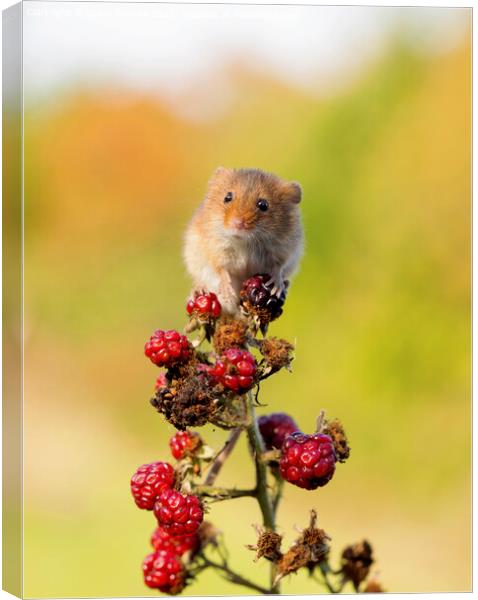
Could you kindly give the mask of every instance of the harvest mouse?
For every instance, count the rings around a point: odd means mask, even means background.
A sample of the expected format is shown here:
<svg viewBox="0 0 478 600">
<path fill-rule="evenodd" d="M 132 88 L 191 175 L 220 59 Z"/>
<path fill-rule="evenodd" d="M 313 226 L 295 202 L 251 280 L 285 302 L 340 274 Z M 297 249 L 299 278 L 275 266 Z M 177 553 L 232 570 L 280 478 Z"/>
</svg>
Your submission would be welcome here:
<svg viewBox="0 0 478 600">
<path fill-rule="evenodd" d="M 286 283 L 297 269 L 303 250 L 303 231 L 299 209 L 302 193 L 299 183 L 286 181 L 273 174 L 257 169 L 237 169 L 218 167 L 209 182 L 206 196 L 194 215 L 186 231 L 184 253 L 186 265 L 194 283 L 194 291 L 212 291 L 217 294 L 225 312 L 235 314 L 239 308 L 239 294 L 244 280 L 258 273 L 268 274 L 274 284 L 273 293 L 280 295 L 286 287 Z"/>
</svg>

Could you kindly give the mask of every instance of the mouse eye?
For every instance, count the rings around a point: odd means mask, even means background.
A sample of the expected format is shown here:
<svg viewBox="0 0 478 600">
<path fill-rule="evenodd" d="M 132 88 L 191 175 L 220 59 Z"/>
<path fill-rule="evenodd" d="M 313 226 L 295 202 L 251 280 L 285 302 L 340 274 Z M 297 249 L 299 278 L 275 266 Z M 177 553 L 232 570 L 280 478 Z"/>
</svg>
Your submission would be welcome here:
<svg viewBox="0 0 478 600">
<path fill-rule="evenodd" d="M 260 211 L 265 212 L 267 211 L 269 207 L 269 203 L 264 199 L 259 199 L 257 202 L 257 206 Z"/>
<path fill-rule="evenodd" d="M 224 199 L 224 203 L 228 203 L 232 201 L 233 199 L 233 194 L 232 192 L 228 192 L 225 197 Z"/>
</svg>

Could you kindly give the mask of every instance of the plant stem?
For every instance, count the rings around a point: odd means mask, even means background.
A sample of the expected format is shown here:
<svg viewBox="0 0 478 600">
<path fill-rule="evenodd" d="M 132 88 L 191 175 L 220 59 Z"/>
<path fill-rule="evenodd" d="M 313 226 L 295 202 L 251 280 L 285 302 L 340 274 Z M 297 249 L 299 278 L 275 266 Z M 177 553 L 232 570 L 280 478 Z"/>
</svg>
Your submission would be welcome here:
<svg viewBox="0 0 478 600">
<path fill-rule="evenodd" d="M 257 591 L 262 594 L 267 594 L 274 593 L 269 590 L 258 585 L 235 572 L 230 569 L 226 562 L 223 564 L 214 562 L 207 558 L 203 557 L 205 562 L 206 566 L 212 567 L 221 571 L 225 574 L 226 579 L 227 579 L 233 583 L 244 586 Z"/>
<path fill-rule="evenodd" d="M 222 467 L 224 463 L 234 448 L 241 434 L 242 430 L 241 428 L 235 428 L 230 434 L 223 448 L 214 461 L 205 480 L 204 485 L 208 486 L 212 486 Z"/>
<path fill-rule="evenodd" d="M 248 437 L 253 450 L 254 459 L 256 470 L 256 495 L 262 514 L 264 527 L 275 532 L 275 521 L 274 510 L 268 490 L 267 477 L 267 468 L 262 459 L 262 456 L 265 450 L 263 440 L 258 427 L 255 415 L 254 402 L 252 393 L 248 391 L 248 410 L 251 423 L 247 429 Z M 280 594 L 279 583 L 275 583 L 276 575 L 276 566 L 273 562 L 271 565 L 271 582 L 270 593 L 275 594 Z"/>
<path fill-rule="evenodd" d="M 194 487 L 194 493 L 211 498 L 217 499 L 217 501 L 243 497 L 253 497 L 257 494 L 255 489 L 237 489 L 233 488 L 231 489 L 212 486 L 204 485 L 199 485 Z"/>
</svg>

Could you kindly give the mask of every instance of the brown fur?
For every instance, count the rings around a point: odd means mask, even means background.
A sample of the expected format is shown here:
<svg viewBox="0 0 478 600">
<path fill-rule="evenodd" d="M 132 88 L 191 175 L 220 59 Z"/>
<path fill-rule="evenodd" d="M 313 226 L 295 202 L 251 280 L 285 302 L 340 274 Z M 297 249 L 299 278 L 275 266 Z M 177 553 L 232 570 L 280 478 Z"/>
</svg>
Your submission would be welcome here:
<svg viewBox="0 0 478 600">
<path fill-rule="evenodd" d="M 214 173 L 209 183 L 205 199 L 196 212 L 186 232 L 185 258 L 188 269 L 193 278 L 196 289 L 205 289 L 216 292 L 229 313 L 237 311 L 239 291 L 245 279 L 260 272 L 270 274 L 279 289 L 283 289 L 285 278 L 289 279 L 297 267 L 302 251 L 302 227 L 298 205 L 301 199 L 301 188 L 297 183 L 285 181 L 273 174 L 256 169 L 228 169 L 220 167 Z M 256 204 L 260 198 L 266 200 L 270 206 L 266 212 L 260 211 Z M 233 195 L 233 200 L 225 204 L 224 199 L 230 191 Z"/>
</svg>

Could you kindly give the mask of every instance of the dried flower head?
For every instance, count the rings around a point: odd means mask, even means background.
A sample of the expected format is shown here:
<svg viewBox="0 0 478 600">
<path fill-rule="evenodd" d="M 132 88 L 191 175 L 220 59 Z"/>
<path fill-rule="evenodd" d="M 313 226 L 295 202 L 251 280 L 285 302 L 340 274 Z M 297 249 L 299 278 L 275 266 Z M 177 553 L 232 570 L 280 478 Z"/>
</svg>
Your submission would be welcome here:
<svg viewBox="0 0 478 600">
<path fill-rule="evenodd" d="M 273 531 L 256 527 L 257 532 L 259 537 L 255 546 L 246 546 L 250 549 L 256 551 L 256 555 L 255 562 L 262 557 L 273 562 L 279 561 L 283 556 L 280 549 L 282 540 L 282 536 L 279 534 Z"/>
<path fill-rule="evenodd" d="M 324 530 L 316 527 L 317 515 L 313 509 L 311 516 L 309 526 L 303 530 L 301 535 L 289 550 L 283 556 L 278 564 L 278 578 L 281 578 L 304 567 L 308 568 L 311 571 L 321 562 L 326 560 L 329 552 L 329 544 L 330 538 Z"/>
<path fill-rule="evenodd" d="M 213 339 L 213 344 L 215 349 L 218 354 L 222 354 L 231 347 L 246 348 L 248 330 L 248 323 L 243 319 L 228 319 L 218 323 Z"/>
<path fill-rule="evenodd" d="M 266 363 L 269 368 L 270 374 L 279 370 L 284 367 L 288 368 L 293 358 L 294 346 L 286 340 L 274 337 L 268 338 L 261 341 L 259 348 L 261 353 L 264 357 Z"/>
<path fill-rule="evenodd" d="M 159 389 L 151 400 L 151 404 L 161 413 L 165 416 L 168 421 L 179 430 L 185 430 L 190 427 L 197 427 L 205 425 L 213 416 L 217 409 L 216 397 L 208 382 L 207 377 L 203 374 L 193 376 L 181 377 L 172 381 L 169 387 Z"/>
<path fill-rule="evenodd" d="M 342 554 L 342 573 L 345 581 L 351 581 L 357 591 L 361 582 L 365 580 L 369 574 L 370 568 L 374 561 L 372 548 L 370 544 L 367 540 L 363 541 L 346 547 Z"/>
</svg>

